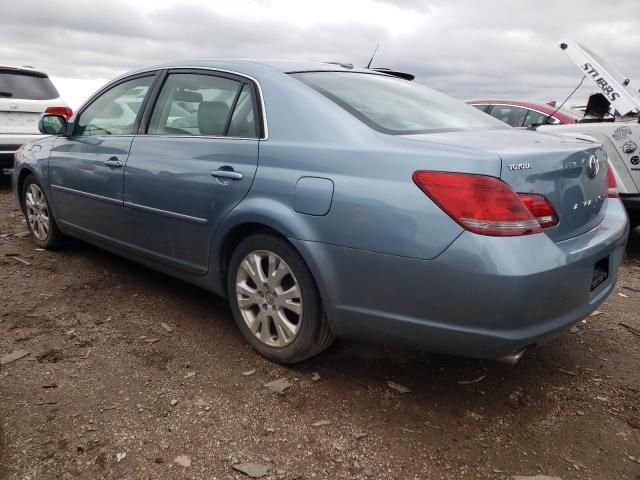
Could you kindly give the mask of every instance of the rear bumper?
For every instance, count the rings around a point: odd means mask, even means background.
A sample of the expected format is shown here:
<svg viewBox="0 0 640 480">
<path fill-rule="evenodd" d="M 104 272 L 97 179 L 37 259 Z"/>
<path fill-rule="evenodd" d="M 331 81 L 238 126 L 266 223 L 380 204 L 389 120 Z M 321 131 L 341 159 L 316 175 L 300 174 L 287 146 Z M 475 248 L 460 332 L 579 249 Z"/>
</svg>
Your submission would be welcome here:
<svg viewBox="0 0 640 480">
<path fill-rule="evenodd" d="M 292 240 L 307 260 L 318 282 L 330 322 L 338 335 L 381 343 L 394 344 L 437 352 L 484 358 L 497 358 L 546 341 L 558 335 L 596 309 L 613 290 L 628 235 L 629 222 L 621 202 L 609 199 L 606 214 L 601 224 L 583 235 L 556 244 L 543 234 L 503 238 L 481 236 L 465 232 L 440 256 L 432 260 L 419 260 L 351 249 L 325 244 Z M 591 287 L 595 262 L 608 258 L 609 278 L 592 292 Z"/>
</svg>

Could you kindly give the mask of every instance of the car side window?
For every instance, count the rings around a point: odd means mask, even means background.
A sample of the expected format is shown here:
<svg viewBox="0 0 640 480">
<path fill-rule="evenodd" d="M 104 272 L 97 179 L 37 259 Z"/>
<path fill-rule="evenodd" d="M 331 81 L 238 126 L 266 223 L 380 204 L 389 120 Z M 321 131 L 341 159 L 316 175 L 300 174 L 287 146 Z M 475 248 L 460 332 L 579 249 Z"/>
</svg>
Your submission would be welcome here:
<svg viewBox="0 0 640 480">
<path fill-rule="evenodd" d="M 256 137 L 256 131 L 251 88 L 237 80 L 206 74 L 177 73 L 169 74 L 158 97 L 151 116 L 147 133 L 153 135 L 233 136 L 238 137 Z"/>
<path fill-rule="evenodd" d="M 137 116 L 154 77 L 150 75 L 133 79 L 116 85 L 101 95 L 84 110 L 80 114 L 75 124 L 74 135 L 83 136 L 106 135 L 128 135 L 133 134 Z"/>
<path fill-rule="evenodd" d="M 542 125 L 546 123 L 553 123 L 551 118 L 547 119 L 549 115 L 532 110 L 528 110 L 524 123 L 524 127 L 528 128 L 534 125 Z"/>
<path fill-rule="evenodd" d="M 527 113 L 526 109 L 509 105 L 494 105 L 490 113 L 494 117 L 513 127 L 522 127 Z"/>
<path fill-rule="evenodd" d="M 255 120 L 253 95 L 250 87 L 245 83 L 240 94 L 230 121 L 228 136 L 232 137 L 257 138 L 256 122 Z"/>
<path fill-rule="evenodd" d="M 472 104 L 472 106 L 479 110 L 484 112 L 487 113 L 491 105 L 489 104 Z"/>
</svg>

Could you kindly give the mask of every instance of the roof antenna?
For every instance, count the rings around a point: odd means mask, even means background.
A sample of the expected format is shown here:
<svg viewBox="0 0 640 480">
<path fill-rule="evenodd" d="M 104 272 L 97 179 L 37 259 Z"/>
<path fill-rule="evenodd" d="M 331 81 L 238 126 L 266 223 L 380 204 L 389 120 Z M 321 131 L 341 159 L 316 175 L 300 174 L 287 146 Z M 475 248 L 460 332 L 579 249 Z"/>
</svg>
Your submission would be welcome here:
<svg viewBox="0 0 640 480">
<path fill-rule="evenodd" d="M 371 66 L 372 62 L 379 47 L 379 43 L 378 43 L 375 48 L 371 57 L 366 67 L 368 70 Z"/>
<path fill-rule="evenodd" d="M 586 74 L 581 80 L 580 82 L 564 101 L 551 113 L 547 115 L 544 121 L 541 125 L 546 125 L 550 118 L 554 116 L 575 93 L 580 87 L 583 83 L 586 78 Z"/>
</svg>

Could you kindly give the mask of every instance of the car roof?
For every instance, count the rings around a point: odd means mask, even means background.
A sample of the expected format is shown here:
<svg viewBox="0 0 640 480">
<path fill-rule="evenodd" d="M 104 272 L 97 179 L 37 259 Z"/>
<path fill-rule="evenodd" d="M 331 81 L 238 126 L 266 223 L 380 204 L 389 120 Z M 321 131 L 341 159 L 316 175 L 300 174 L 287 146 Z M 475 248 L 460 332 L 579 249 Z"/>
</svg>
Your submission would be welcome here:
<svg viewBox="0 0 640 480">
<path fill-rule="evenodd" d="M 144 68 L 137 69 L 120 76 L 124 77 L 141 72 L 166 68 L 204 68 L 224 70 L 228 70 L 242 74 L 249 75 L 255 75 L 273 73 L 287 73 L 323 71 L 353 72 L 386 75 L 369 69 L 355 67 L 350 64 L 343 63 L 317 62 L 292 60 L 270 59 L 199 59 L 197 60 L 184 60 L 168 62 Z"/>
<path fill-rule="evenodd" d="M 47 77 L 48 75 L 44 72 L 38 70 L 30 66 L 16 66 L 12 65 L 0 64 L 0 70 L 11 70 L 19 72 L 27 72 L 38 76 Z"/>
<path fill-rule="evenodd" d="M 367 73 L 373 72 L 370 69 L 354 67 L 351 63 L 337 62 L 298 61 L 293 60 L 271 59 L 264 59 L 252 60 L 243 60 L 244 61 L 261 65 L 267 66 L 284 73 L 315 71 L 343 71 Z"/>
<path fill-rule="evenodd" d="M 227 65 L 231 63 L 236 64 L 240 67 L 249 65 L 264 66 L 286 73 L 309 71 L 355 71 L 370 72 L 370 70 L 355 67 L 351 64 L 338 62 L 322 62 L 276 59 L 212 59 L 210 60 L 198 60 L 186 61 L 194 66 L 211 67 L 215 67 L 221 64 Z M 180 63 L 186 63 L 182 60 Z"/>
</svg>

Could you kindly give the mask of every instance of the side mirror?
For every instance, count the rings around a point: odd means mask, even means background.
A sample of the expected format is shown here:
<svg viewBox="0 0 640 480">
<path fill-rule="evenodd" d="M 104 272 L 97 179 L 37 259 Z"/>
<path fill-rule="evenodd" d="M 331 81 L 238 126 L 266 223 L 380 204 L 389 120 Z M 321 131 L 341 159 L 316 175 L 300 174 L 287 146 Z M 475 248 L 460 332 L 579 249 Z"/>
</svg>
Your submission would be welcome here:
<svg viewBox="0 0 640 480">
<path fill-rule="evenodd" d="M 61 115 L 49 114 L 44 114 L 39 121 L 39 131 L 44 134 L 53 135 L 58 135 L 65 134 L 67 130 L 67 122 L 65 117 Z"/>
</svg>

